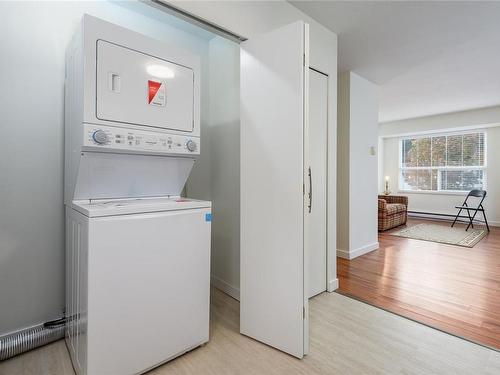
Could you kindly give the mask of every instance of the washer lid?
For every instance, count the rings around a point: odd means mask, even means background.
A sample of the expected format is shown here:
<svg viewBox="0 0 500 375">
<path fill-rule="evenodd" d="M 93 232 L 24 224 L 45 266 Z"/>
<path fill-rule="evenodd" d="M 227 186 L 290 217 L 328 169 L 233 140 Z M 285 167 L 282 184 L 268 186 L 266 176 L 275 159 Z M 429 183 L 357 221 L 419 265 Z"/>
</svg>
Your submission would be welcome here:
<svg viewBox="0 0 500 375">
<path fill-rule="evenodd" d="M 174 211 L 181 210 L 205 208 L 211 208 L 211 202 L 177 197 L 164 197 L 160 198 L 145 198 L 123 199 L 100 200 L 94 201 L 73 201 L 73 208 L 85 215 L 89 217 L 98 217 L 122 215 L 155 212 Z"/>
</svg>

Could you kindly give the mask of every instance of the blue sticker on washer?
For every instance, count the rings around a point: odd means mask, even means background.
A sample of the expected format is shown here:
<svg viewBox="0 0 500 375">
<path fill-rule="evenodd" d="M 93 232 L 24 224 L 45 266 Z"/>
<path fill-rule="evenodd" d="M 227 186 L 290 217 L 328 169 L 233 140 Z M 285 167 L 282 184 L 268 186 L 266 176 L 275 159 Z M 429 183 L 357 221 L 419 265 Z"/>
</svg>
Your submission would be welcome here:
<svg viewBox="0 0 500 375">
<path fill-rule="evenodd" d="M 207 222 L 211 222 L 212 220 L 212 214 L 210 213 L 206 213 L 205 217 L 205 221 Z"/>
</svg>

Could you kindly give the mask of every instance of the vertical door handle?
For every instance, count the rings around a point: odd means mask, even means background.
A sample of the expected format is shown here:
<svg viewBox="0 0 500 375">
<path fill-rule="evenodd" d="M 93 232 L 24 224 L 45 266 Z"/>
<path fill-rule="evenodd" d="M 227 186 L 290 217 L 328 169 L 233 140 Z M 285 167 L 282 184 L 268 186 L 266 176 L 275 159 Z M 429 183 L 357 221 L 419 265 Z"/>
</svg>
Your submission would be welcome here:
<svg viewBox="0 0 500 375">
<path fill-rule="evenodd" d="M 313 199 L 312 190 L 312 173 L 311 168 L 310 166 L 308 170 L 309 182 L 309 191 L 308 195 L 309 199 L 309 206 L 308 204 L 309 213 L 311 213 L 312 207 L 312 197 Z"/>
</svg>

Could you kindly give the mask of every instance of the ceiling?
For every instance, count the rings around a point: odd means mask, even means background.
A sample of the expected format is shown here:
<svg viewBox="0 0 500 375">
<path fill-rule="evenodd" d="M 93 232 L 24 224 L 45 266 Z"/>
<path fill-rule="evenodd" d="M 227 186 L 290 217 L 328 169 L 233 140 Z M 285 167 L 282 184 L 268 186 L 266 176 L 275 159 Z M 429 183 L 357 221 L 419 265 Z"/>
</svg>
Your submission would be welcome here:
<svg viewBox="0 0 500 375">
<path fill-rule="evenodd" d="M 500 104 L 500 2 L 469 2 L 407 1 L 397 2 L 387 1 L 363 2 L 289 1 L 295 6 L 337 34 L 339 42 L 339 71 L 352 71 L 380 85 L 380 102 L 379 121 L 383 122 L 492 106 Z"/>
</svg>

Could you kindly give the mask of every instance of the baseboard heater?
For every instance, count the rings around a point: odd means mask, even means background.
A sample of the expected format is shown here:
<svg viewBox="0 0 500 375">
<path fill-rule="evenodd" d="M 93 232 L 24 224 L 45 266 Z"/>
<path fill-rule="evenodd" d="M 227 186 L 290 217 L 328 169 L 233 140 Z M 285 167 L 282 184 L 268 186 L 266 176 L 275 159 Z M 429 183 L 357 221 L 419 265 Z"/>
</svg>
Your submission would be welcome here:
<svg viewBox="0 0 500 375">
<path fill-rule="evenodd" d="M 412 217 L 418 217 L 436 219 L 446 221 L 453 221 L 456 215 L 440 213 L 435 213 L 419 211 L 408 211 L 408 215 Z M 458 219 L 465 219 L 463 220 L 457 220 L 457 222 L 469 224 L 469 218 L 466 216 L 461 215 Z M 473 223 L 484 224 L 484 220 L 474 219 Z"/>
<path fill-rule="evenodd" d="M 65 323 L 65 318 L 44 323 L 20 330 L 0 337 L 0 361 L 7 359 L 52 342 L 60 339 L 64 337 Z"/>
</svg>

